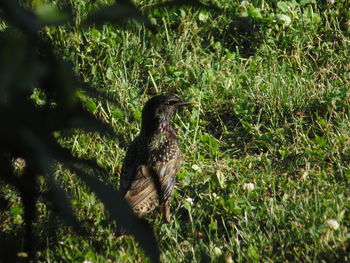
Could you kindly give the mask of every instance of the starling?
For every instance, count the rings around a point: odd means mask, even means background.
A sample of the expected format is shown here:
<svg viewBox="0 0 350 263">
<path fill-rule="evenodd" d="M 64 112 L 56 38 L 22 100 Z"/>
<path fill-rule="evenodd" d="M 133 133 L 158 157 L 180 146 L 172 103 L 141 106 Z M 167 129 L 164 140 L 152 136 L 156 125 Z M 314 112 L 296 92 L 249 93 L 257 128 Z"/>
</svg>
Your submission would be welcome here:
<svg viewBox="0 0 350 263">
<path fill-rule="evenodd" d="M 120 180 L 120 191 L 135 213 L 141 216 L 151 211 L 158 206 L 163 214 L 166 222 L 170 223 L 170 209 L 169 204 L 175 183 L 175 178 L 180 166 L 181 153 L 176 134 L 171 122 L 175 114 L 177 108 L 187 105 L 196 104 L 192 101 L 184 101 L 177 98 L 161 95 L 153 97 L 147 102 L 142 111 L 142 124 L 140 133 L 133 141 L 130 145 L 123 163 Z"/>
</svg>

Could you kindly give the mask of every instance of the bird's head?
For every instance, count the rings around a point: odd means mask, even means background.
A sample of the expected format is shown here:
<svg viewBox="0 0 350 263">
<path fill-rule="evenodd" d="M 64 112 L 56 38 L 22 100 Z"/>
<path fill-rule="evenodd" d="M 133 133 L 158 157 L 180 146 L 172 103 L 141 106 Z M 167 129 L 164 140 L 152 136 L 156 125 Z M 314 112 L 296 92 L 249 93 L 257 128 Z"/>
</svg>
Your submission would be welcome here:
<svg viewBox="0 0 350 263">
<path fill-rule="evenodd" d="M 188 105 L 197 104 L 193 101 L 185 101 L 177 98 L 164 95 L 157 95 L 148 100 L 143 109 L 142 114 L 142 131 L 147 133 L 148 132 L 152 132 L 156 130 L 161 129 L 160 130 L 169 128 L 171 124 L 171 121 L 173 118 L 177 109 L 180 107 Z"/>
</svg>

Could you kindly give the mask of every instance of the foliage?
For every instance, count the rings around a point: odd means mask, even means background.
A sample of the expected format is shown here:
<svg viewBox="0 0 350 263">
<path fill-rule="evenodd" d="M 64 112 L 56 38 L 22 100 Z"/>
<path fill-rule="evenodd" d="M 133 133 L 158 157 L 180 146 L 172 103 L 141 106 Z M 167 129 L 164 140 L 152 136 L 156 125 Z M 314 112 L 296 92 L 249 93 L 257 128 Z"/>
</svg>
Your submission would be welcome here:
<svg viewBox="0 0 350 263">
<path fill-rule="evenodd" d="M 348 262 L 350 215 L 349 198 L 350 150 L 349 137 L 350 84 L 349 53 L 350 16 L 348 1 L 216 1 L 217 6 L 224 8 L 224 14 L 191 8 L 171 9 L 162 7 L 155 1 L 139 1 L 138 4 L 158 31 L 156 35 L 138 25 L 129 24 L 116 27 L 108 24 L 81 30 L 75 26 L 107 1 L 71 1 L 74 18 L 70 25 L 46 27 L 43 35 L 52 42 L 58 55 L 73 61 L 75 72 L 103 95 L 118 102 L 81 96 L 85 106 L 98 118 L 112 127 L 117 134 L 117 140 L 79 130 L 56 134 L 59 144 L 79 158 L 95 159 L 107 172 L 101 175 L 103 181 L 118 188 L 118 172 L 127 146 L 139 130 L 141 109 L 147 99 L 155 93 L 168 93 L 199 101 L 198 107 L 181 113 L 176 119 L 183 151 L 183 163 L 172 203 L 172 222 L 166 226 L 156 213 L 146 217 L 154 226 L 163 262 Z M 49 214 L 47 205 L 41 201 L 35 230 L 43 236 L 42 249 L 37 255 L 38 261 L 143 262 L 145 257 L 138 252 L 134 240 L 127 237 L 116 239 L 101 203 L 78 178 L 65 168 L 55 166 L 54 177 L 72 200 L 72 209 L 93 234 L 87 239 L 75 236 L 70 229 L 62 227 L 57 230 L 55 242 L 45 225 L 55 219 Z M 1 215 L 6 223 L 1 226 L 2 231 L 10 235 L 23 224 L 22 207 L 15 192 L 7 186 L 2 192 L 9 201 L 8 210 Z M 58 9 L 65 10 L 65 6 L 58 4 Z"/>
<path fill-rule="evenodd" d="M 57 58 L 53 52 L 53 48 L 49 42 L 42 39 L 38 34 L 47 21 L 59 23 L 50 19 L 60 19 L 64 17 L 50 16 L 41 19 L 15 2 L 11 1 L 3 1 L 0 7 L 5 21 L 13 26 L 1 33 L 1 101 L 0 105 L 1 115 L 0 119 L 3 124 L 0 131 L 1 143 L 1 153 L 0 157 L 1 171 L 1 179 L 12 186 L 19 192 L 23 205 L 23 218 L 25 223 L 26 237 L 26 250 L 30 259 L 34 258 L 35 254 L 33 226 L 36 215 L 36 204 L 38 199 L 42 198 L 51 204 L 55 210 L 59 211 L 65 220 L 79 232 L 86 232 L 73 212 L 72 208 L 63 190 L 54 177 L 57 162 L 61 163 L 65 169 L 69 169 L 85 183 L 103 202 L 110 213 L 110 217 L 120 223 L 136 237 L 154 262 L 158 262 L 159 252 L 150 227 L 136 217 L 121 196 L 111 187 L 102 182 L 96 175 L 106 173 L 105 169 L 101 169 L 94 161 L 86 158 L 77 158 L 56 142 L 55 136 L 58 132 L 74 129 L 81 129 L 92 132 L 97 131 L 105 135 L 114 135 L 113 130 L 95 117 L 84 108 L 78 92 L 79 87 L 96 95 L 100 93 L 80 82 L 75 76 L 71 67 Z M 121 9 L 121 13 L 106 14 L 106 8 L 89 16 L 83 24 L 99 23 L 109 21 L 117 23 L 122 23 L 131 18 L 137 18 L 141 23 L 149 21 L 131 3 L 125 1 L 113 5 L 109 9 Z M 6 245 L 6 237 L 1 236 L 1 246 L 10 248 L 6 255 L 0 260 L 9 261 L 14 260 L 16 250 L 11 247 L 12 243 Z M 8 207 L 8 199 L 1 198 L 3 205 Z M 45 184 L 38 184 L 40 179 L 45 181 Z M 22 167 L 18 168 L 18 163 L 22 163 Z"/>
</svg>

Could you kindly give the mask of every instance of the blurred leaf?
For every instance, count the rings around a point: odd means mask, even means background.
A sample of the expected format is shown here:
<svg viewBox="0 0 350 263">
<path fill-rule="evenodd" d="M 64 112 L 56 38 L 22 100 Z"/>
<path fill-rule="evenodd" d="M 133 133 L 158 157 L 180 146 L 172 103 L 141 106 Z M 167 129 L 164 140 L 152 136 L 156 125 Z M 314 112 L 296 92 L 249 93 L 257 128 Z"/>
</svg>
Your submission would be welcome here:
<svg viewBox="0 0 350 263">
<path fill-rule="evenodd" d="M 0 245 L 1 249 L 0 258 L 0 262 L 18 262 L 17 253 L 19 249 L 18 244 L 18 239 L 14 236 L 12 236 L 6 235 L 2 233 L 0 236 Z"/>
<path fill-rule="evenodd" d="M 134 20 L 145 25 L 147 27 L 154 30 L 154 26 L 147 17 L 142 14 L 140 10 L 136 7 L 130 1 L 126 0 L 118 0 L 115 4 L 101 8 L 101 9 L 89 15 L 86 20 L 82 21 L 82 26 L 88 26 L 93 24 L 98 25 L 103 23 L 110 22 L 116 24 L 121 25 L 130 20 Z"/>
<path fill-rule="evenodd" d="M 0 8 L 4 11 L 0 13 L 0 15 L 13 25 L 27 32 L 29 32 L 34 35 L 37 35 L 38 31 L 42 28 L 43 24 L 32 12 L 23 8 L 19 6 L 19 1 L 15 0 L 2 0 L 0 4 Z"/>
<path fill-rule="evenodd" d="M 7 208 L 9 204 L 8 200 L 1 196 L 0 197 L 0 212 L 6 209 L 7 209 Z"/>
<path fill-rule="evenodd" d="M 86 108 L 91 112 L 95 113 L 97 109 L 97 105 L 96 104 L 91 98 L 87 98 L 83 103 Z"/>
<path fill-rule="evenodd" d="M 48 23 L 59 23 L 64 21 L 68 19 L 69 17 L 67 14 L 63 13 L 61 13 L 55 5 L 50 3 L 44 3 L 46 4 L 41 4 L 37 5 L 35 9 L 35 13 L 43 22 Z"/>
<path fill-rule="evenodd" d="M 88 95 L 97 99 L 103 99 L 107 101 L 111 102 L 115 104 L 119 104 L 117 103 L 119 102 L 109 96 L 105 93 L 100 91 L 97 89 L 93 87 L 92 87 L 86 83 L 80 82 L 78 79 L 79 83 L 79 87 L 81 87 L 81 89 L 76 91 L 76 96 L 81 99 L 83 100 L 84 94 L 85 93 Z"/>
<path fill-rule="evenodd" d="M 64 119 L 60 120 L 68 126 L 65 127 L 70 128 L 81 128 L 89 132 L 99 132 L 106 135 L 115 136 L 115 134 L 113 130 L 109 125 L 105 124 L 96 118 L 96 117 L 79 106 L 75 111 L 70 114 L 70 118 L 69 122 L 65 122 L 65 120 Z M 96 106 L 95 104 L 91 106 L 91 109 L 95 109 L 94 106 Z"/>
<path fill-rule="evenodd" d="M 185 6 L 191 7 L 195 7 L 209 10 L 216 11 L 220 11 L 220 9 L 216 6 L 212 5 L 208 5 L 204 4 L 199 1 L 195 0 L 174 0 L 176 1 L 172 1 L 164 2 L 159 4 L 153 5 L 151 9 L 153 9 L 159 7 L 175 7 L 177 8 Z"/>
<path fill-rule="evenodd" d="M 139 219 L 134 213 L 122 196 L 117 192 L 110 186 L 105 184 L 95 177 L 78 169 L 73 166 L 68 166 L 68 168 L 76 173 L 78 177 L 82 179 L 104 204 L 110 213 L 111 217 L 119 223 L 131 233 L 139 242 L 153 262 L 159 262 L 159 250 L 155 239 L 152 231 L 148 224 L 143 219 Z"/>
<path fill-rule="evenodd" d="M 79 221 L 76 217 L 74 213 L 71 205 L 67 198 L 65 193 L 61 187 L 49 176 L 48 178 L 50 189 L 46 194 L 45 196 L 48 201 L 52 203 L 52 205 L 58 210 L 56 210 L 62 217 L 65 221 L 73 227 L 75 231 L 81 232 L 83 230 Z"/>
<path fill-rule="evenodd" d="M 12 168 L 10 164 L 10 160 L 4 156 L 2 155 L 0 155 L 0 178 L 4 180 L 6 182 L 18 188 L 20 182 L 18 177 L 16 176 L 15 175 Z M 3 150 L 1 146 L 0 148 L 2 150 Z M 2 135 L 1 133 L 0 136 Z"/>
<path fill-rule="evenodd" d="M 95 160 L 82 159 L 74 157 L 71 152 L 61 146 L 56 140 L 57 135 L 62 131 L 69 129 L 82 129 L 115 136 L 112 128 L 100 121 L 90 112 L 83 107 L 84 104 L 92 113 L 96 108 L 95 97 L 102 98 L 117 103 L 101 92 L 85 83 L 81 82 L 74 72 L 72 65 L 56 57 L 51 43 L 41 38 L 39 32 L 45 24 L 68 19 L 58 11 L 54 5 L 43 5 L 39 0 L 34 3 L 38 16 L 20 6 L 20 1 L 4 0 L 0 2 L 0 16 L 17 31 L 17 35 L 0 32 L 0 102 L 0 122 L 7 124 L 0 127 L 0 178 L 17 189 L 21 195 L 24 209 L 16 211 L 20 224 L 23 216 L 26 230 L 26 248 L 29 260 L 34 259 L 35 245 L 32 224 L 35 220 L 36 208 L 36 202 L 39 195 L 37 177 L 42 174 L 49 185 L 49 190 L 44 196 L 54 207 L 65 220 L 79 231 L 80 225 L 68 200 L 63 189 L 51 178 L 52 168 L 58 161 L 76 172 L 103 202 L 113 218 L 135 236 L 150 257 L 153 262 L 159 262 L 159 250 L 151 229 L 145 221 L 137 218 L 121 196 L 110 187 L 83 170 L 105 173 L 104 169 L 100 168 Z M 153 27 L 147 18 L 129 1 L 123 0 L 109 7 L 103 8 L 87 18 L 85 25 L 91 23 L 112 22 L 120 24 L 132 19 L 142 23 L 151 28 Z M 21 157 L 25 162 L 25 168 L 22 175 L 15 173 L 11 160 Z M 120 110 L 115 113 L 122 117 Z"/>
</svg>

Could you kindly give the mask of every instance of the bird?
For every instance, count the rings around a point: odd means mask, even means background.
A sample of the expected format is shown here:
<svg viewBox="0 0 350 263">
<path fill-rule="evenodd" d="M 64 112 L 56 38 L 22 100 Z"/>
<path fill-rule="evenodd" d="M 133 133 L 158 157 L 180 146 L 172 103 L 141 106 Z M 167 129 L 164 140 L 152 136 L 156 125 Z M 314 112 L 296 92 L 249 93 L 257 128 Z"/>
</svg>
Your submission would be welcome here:
<svg viewBox="0 0 350 263">
<path fill-rule="evenodd" d="M 176 131 L 172 125 L 172 121 L 178 108 L 185 106 L 196 104 L 194 101 L 187 101 L 165 95 L 157 95 L 147 101 L 142 111 L 142 118 L 141 129 L 138 135 L 130 144 L 123 162 L 120 178 L 120 193 L 138 216 L 142 216 L 159 207 L 159 211 L 163 216 L 166 223 L 170 223 L 170 203 L 175 183 L 176 175 L 180 167 L 181 157 L 181 153 Z"/>
</svg>

